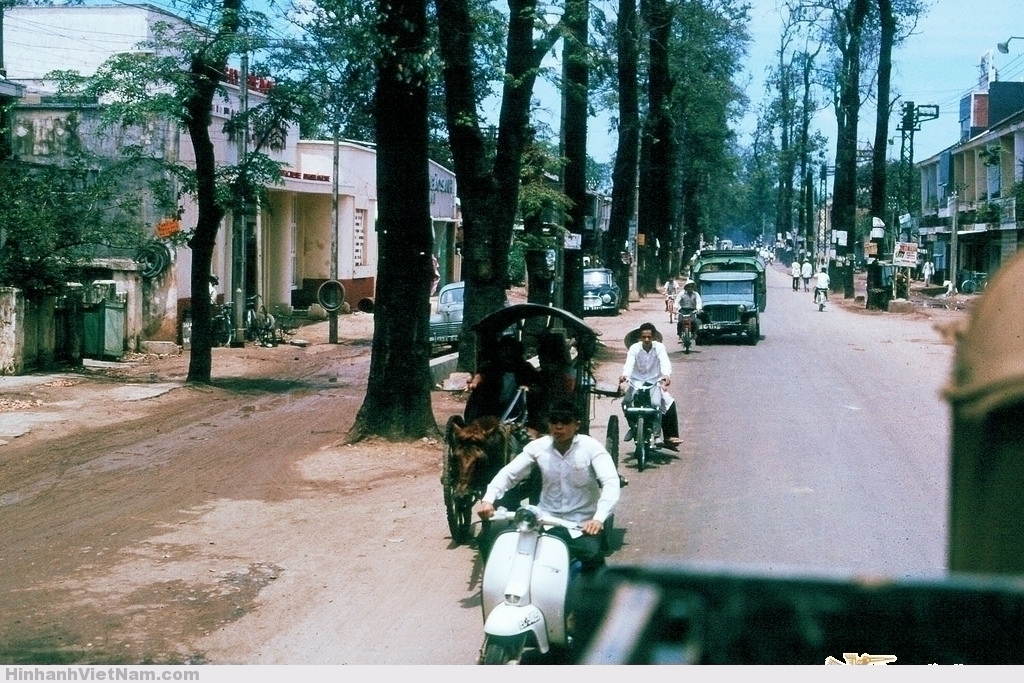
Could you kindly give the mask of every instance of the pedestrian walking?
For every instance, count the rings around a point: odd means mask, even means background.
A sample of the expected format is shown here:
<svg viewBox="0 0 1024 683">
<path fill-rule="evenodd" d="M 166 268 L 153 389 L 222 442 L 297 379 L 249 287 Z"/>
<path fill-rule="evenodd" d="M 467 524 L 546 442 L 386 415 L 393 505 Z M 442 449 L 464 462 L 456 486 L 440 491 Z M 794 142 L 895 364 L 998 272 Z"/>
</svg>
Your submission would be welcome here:
<svg viewBox="0 0 1024 683">
<path fill-rule="evenodd" d="M 791 265 L 792 289 L 795 292 L 799 291 L 799 287 L 801 275 L 801 266 L 799 260 L 795 259 L 794 260 Z"/>
<path fill-rule="evenodd" d="M 812 264 L 806 256 L 801 266 L 800 274 L 803 280 L 804 292 L 810 292 L 810 280 L 814 273 Z"/>
<path fill-rule="evenodd" d="M 921 271 L 923 280 L 925 286 L 930 286 L 931 278 L 934 276 L 935 270 L 934 264 L 928 259 L 922 266 Z"/>
</svg>

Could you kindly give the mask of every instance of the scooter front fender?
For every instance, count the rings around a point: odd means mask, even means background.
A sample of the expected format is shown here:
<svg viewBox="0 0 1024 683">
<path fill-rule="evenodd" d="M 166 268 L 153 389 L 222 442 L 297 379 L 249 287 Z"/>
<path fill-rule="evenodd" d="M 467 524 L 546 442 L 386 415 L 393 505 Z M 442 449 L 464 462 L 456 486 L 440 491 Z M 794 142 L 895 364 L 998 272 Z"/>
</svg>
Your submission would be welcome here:
<svg viewBox="0 0 1024 683">
<path fill-rule="evenodd" d="M 501 603 L 496 606 L 487 617 L 484 626 L 484 631 L 487 635 L 508 637 L 530 632 L 534 634 L 538 649 L 545 654 L 550 648 L 545 619 L 543 613 L 534 605 L 515 606 L 505 603 Z"/>
</svg>

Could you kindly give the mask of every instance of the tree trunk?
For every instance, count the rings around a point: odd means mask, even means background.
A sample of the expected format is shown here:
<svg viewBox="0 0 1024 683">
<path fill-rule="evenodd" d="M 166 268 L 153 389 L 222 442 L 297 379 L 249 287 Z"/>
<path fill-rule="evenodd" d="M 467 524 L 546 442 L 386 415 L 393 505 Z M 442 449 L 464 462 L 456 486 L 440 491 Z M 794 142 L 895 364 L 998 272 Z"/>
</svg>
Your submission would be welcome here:
<svg viewBox="0 0 1024 683">
<path fill-rule="evenodd" d="M 377 137 L 378 229 L 380 249 L 374 316 L 374 333 L 367 393 L 348 438 L 351 443 L 372 434 L 397 441 L 439 434 L 432 411 L 429 328 L 429 294 L 432 275 L 432 230 L 429 207 L 428 148 L 428 97 L 426 0 L 406 0 L 400 3 L 380 2 L 379 29 L 385 49 L 378 59 L 375 110 Z"/>
<path fill-rule="evenodd" d="M 832 223 L 835 230 L 845 234 L 846 245 L 837 245 L 838 271 L 838 280 L 842 285 L 845 298 L 852 298 L 854 294 L 853 273 L 854 246 L 856 239 L 857 139 L 860 102 L 860 65 L 862 34 L 870 0 L 851 0 L 850 5 L 842 12 L 838 22 L 839 32 L 836 43 L 843 57 L 838 81 L 839 95 L 836 106 L 837 120 L 836 171 L 833 194 Z"/>
<path fill-rule="evenodd" d="M 895 39 L 896 23 L 890 0 L 877 0 L 881 25 L 877 82 L 877 101 L 874 145 L 872 163 L 872 174 L 870 203 L 872 216 L 877 216 L 886 221 L 890 220 L 886 213 L 887 187 L 887 147 L 891 109 L 890 97 L 891 89 L 892 54 Z M 892 229 L 899 229 L 894 224 Z"/>
<path fill-rule="evenodd" d="M 622 261 L 621 256 L 629 237 L 629 226 L 636 216 L 636 199 L 639 152 L 639 92 L 638 85 L 639 39 L 636 0 L 619 0 L 619 19 L 616 36 L 618 60 L 619 108 L 619 133 L 613 171 L 612 205 L 609 221 L 609 231 L 604 260 L 605 264 L 613 269 L 623 295 L 620 308 L 628 308 L 630 285 L 630 266 Z"/>
<path fill-rule="evenodd" d="M 492 167 L 488 168 L 476 105 L 479 100 L 475 84 L 474 41 L 476 29 L 467 0 L 435 0 L 440 26 L 440 49 L 444 64 L 446 120 L 462 206 L 463 226 L 463 272 L 466 283 L 463 324 L 458 369 L 466 371 L 476 370 L 476 338 L 474 327 L 485 315 L 504 307 L 508 285 L 508 257 L 517 209 L 522 156 L 530 139 L 529 122 L 530 102 L 540 62 L 560 36 L 556 29 L 549 30 L 534 42 L 535 21 L 538 17 L 536 0 L 511 0 L 506 65 L 495 156 Z"/>
<path fill-rule="evenodd" d="M 668 245 L 677 196 L 675 180 L 678 176 L 676 165 L 676 132 L 671 110 L 674 84 L 669 62 L 669 47 L 672 35 L 671 28 L 674 9 L 663 0 L 649 0 L 640 4 L 649 34 L 648 117 L 643 131 L 639 182 L 641 195 L 650 199 L 640 205 L 638 215 L 638 233 L 644 235 L 644 244 L 638 248 L 638 290 L 642 293 L 657 291 L 657 260 L 655 256 L 657 242 Z"/>
<path fill-rule="evenodd" d="M 192 267 L 191 280 L 193 329 L 187 382 L 210 383 L 212 368 L 212 310 L 209 292 L 209 279 L 215 242 L 225 211 L 217 204 L 216 175 L 217 170 L 214 148 L 210 135 L 213 101 L 225 69 L 230 50 L 228 38 L 238 33 L 240 25 L 241 0 L 224 0 L 216 38 L 212 43 L 212 49 L 192 55 L 190 66 L 191 91 L 183 104 L 186 114 L 186 124 L 194 150 L 196 167 L 196 195 L 198 212 L 195 232 L 189 243 L 192 250 Z"/>
<path fill-rule="evenodd" d="M 595 239 L 594 231 L 586 228 L 588 202 L 586 180 L 588 105 L 589 74 L 587 41 L 588 36 L 589 0 L 567 0 L 564 22 L 567 30 L 564 40 L 563 61 L 564 84 L 563 88 L 562 137 L 562 154 L 566 161 L 563 174 L 564 192 L 571 202 L 566 228 L 569 232 L 582 235 L 582 250 L 564 250 L 562 308 L 579 317 L 583 317 L 583 254 L 592 253 Z"/>
</svg>

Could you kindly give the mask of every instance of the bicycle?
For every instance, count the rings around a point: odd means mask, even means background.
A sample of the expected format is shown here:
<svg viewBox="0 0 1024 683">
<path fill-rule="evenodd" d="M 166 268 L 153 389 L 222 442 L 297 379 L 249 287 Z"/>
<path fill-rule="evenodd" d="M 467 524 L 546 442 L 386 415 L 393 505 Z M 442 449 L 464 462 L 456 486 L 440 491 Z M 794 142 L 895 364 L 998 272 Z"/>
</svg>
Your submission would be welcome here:
<svg viewBox="0 0 1024 683">
<path fill-rule="evenodd" d="M 211 334 L 212 344 L 216 346 L 230 346 L 234 340 L 234 324 L 233 303 L 229 301 L 219 306 L 213 305 L 215 313 L 212 319 L 211 328 Z"/>
<path fill-rule="evenodd" d="M 821 312 L 825 310 L 827 299 L 826 290 L 823 288 L 815 288 L 815 302 L 818 306 L 818 311 Z"/>
<path fill-rule="evenodd" d="M 275 317 L 267 310 L 266 306 L 260 303 L 262 298 L 259 293 L 247 298 L 247 303 L 245 319 L 245 336 L 248 341 L 252 341 L 259 345 L 269 347 L 276 346 L 278 342 Z"/>
<path fill-rule="evenodd" d="M 984 272 L 974 272 L 967 275 L 960 285 L 960 292 L 967 294 L 982 293 L 987 285 L 988 274 Z"/>
</svg>

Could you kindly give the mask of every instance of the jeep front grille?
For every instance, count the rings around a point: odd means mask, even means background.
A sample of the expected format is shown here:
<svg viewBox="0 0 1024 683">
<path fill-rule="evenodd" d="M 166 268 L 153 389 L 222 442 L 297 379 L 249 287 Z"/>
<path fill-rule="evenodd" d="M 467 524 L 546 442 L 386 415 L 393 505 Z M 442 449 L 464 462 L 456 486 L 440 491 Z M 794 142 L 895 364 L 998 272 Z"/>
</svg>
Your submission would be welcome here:
<svg viewBox="0 0 1024 683">
<path fill-rule="evenodd" d="M 734 307 L 706 307 L 704 310 L 712 323 L 740 323 L 740 318 L 738 308 Z"/>
</svg>

